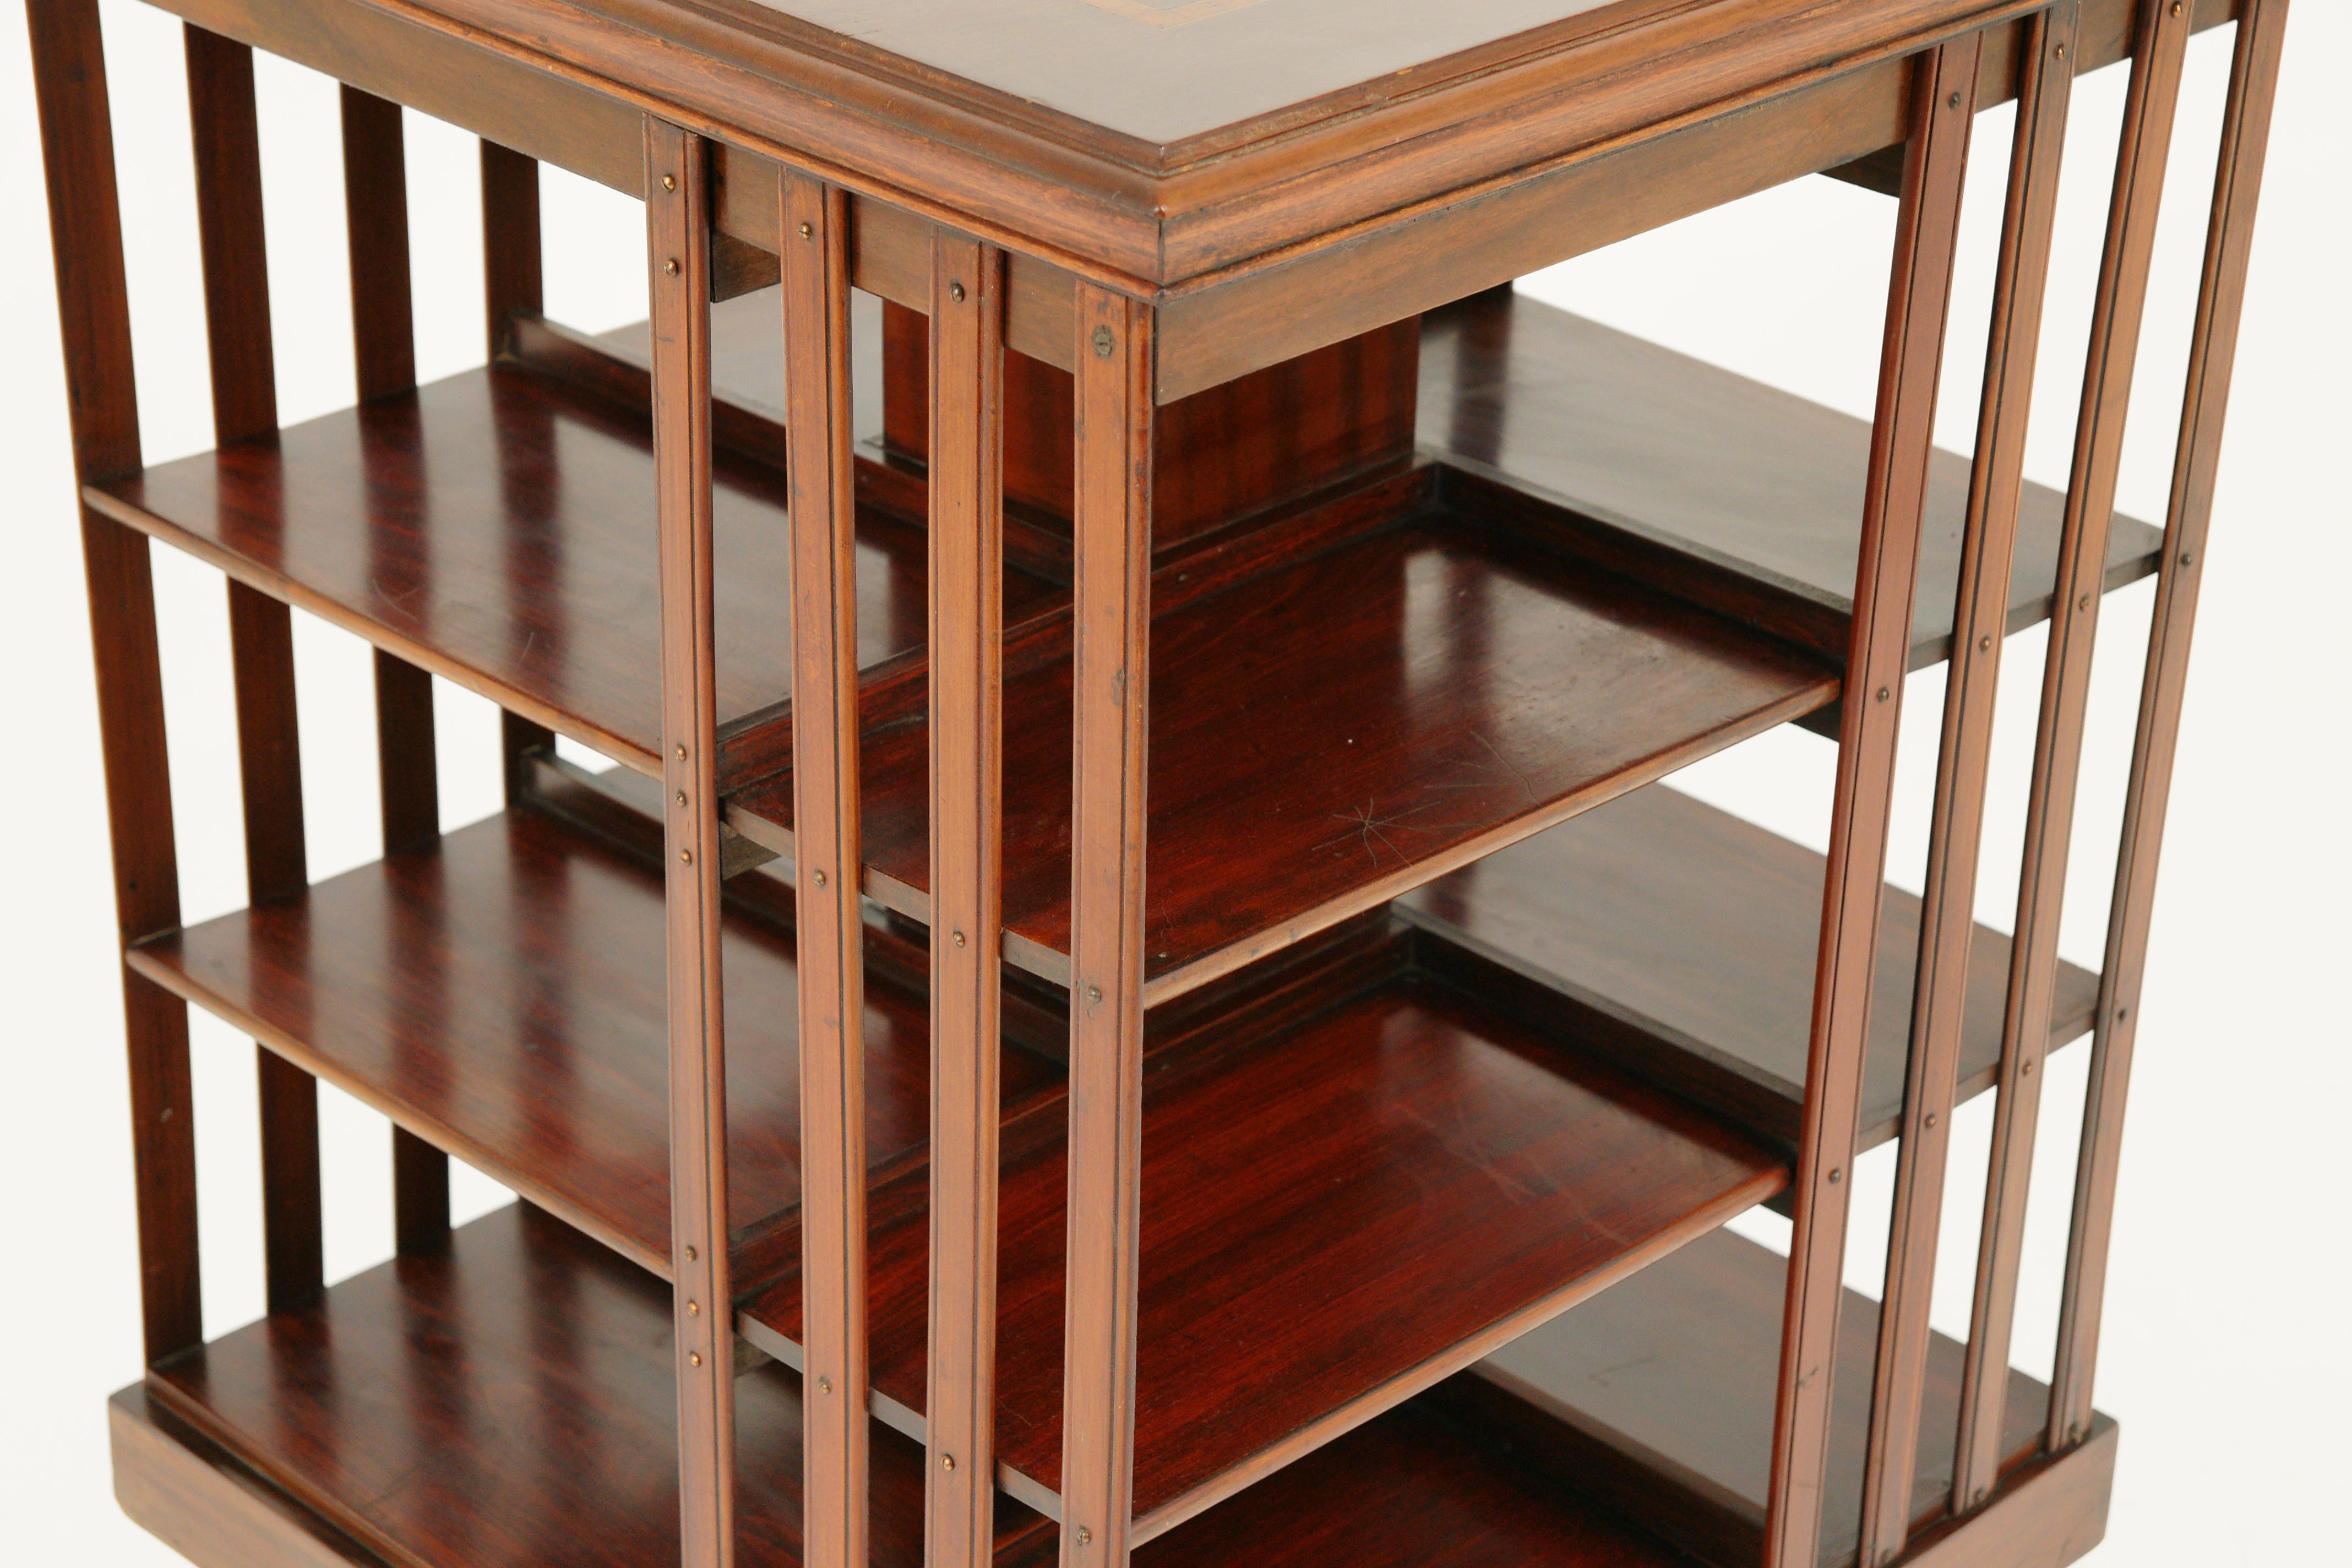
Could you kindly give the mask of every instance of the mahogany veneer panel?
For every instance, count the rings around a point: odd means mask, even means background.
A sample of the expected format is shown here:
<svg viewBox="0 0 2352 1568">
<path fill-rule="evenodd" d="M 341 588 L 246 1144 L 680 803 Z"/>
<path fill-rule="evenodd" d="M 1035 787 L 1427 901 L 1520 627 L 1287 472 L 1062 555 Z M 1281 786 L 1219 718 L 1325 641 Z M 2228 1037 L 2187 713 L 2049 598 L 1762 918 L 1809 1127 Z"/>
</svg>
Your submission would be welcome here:
<svg viewBox="0 0 2352 1568">
<path fill-rule="evenodd" d="M 1694 563 L 1719 568 L 1778 605 L 1762 611 L 1773 626 L 1842 660 L 1851 612 L 1870 435 L 1869 423 L 1510 291 L 1507 287 L 1473 295 L 1424 317 L 1418 438 L 1445 458 L 1502 478 L 1640 542 L 1662 586 L 1689 576 Z M 1911 656 L 1914 668 L 1948 658 L 1970 464 L 1967 458 L 1939 449 L 1932 454 Z M 2062 493 L 2030 482 L 2024 488 L 2010 603 L 2012 632 L 2048 617 L 2063 500 Z M 2162 540 L 2158 530 L 2118 514 L 2110 537 L 2105 584 L 2110 590 L 2152 574 Z"/>
<path fill-rule="evenodd" d="M 131 966 L 657 1272 L 669 1272 L 668 1132 L 662 881 L 657 874 L 547 816 L 518 809 L 317 885 L 305 893 L 156 938 L 131 952 Z M 795 967 L 790 936 L 760 921 L 731 913 L 725 929 L 730 1204 L 738 1234 L 799 1200 Z M 867 1140 L 877 1168 L 917 1155 L 928 1138 L 929 1090 L 928 1008 L 920 997 L 877 984 L 866 987 Z M 1003 1068 L 1008 1097 L 1051 1080 L 1049 1069 L 1011 1051 Z"/>
<path fill-rule="evenodd" d="M 647 418 L 524 370 L 496 364 L 294 426 L 278 434 L 128 474 L 89 488 L 91 504 L 274 595 L 289 600 L 645 772 L 658 772 L 658 631 L 653 463 Z M 722 721 L 769 708 L 789 693 L 786 493 L 780 471 L 720 454 L 714 473 L 719 693 Z M 920 531 L 876 516 L 863 525 L 858 558 L 859 662 L 867 666 L 922 643 L 926 626 L 926 544 Z"/>
<path fill-rule="evenodd" d="M 547 1568 L 676 1563 L 678 1518 L 670 1297 L 660 1282 L 522 1204 L 458 1228 L 444 1253 L 401 1258 L 331 1288 L 309 1307 L 266 1319 L 158 1366 L 146 1386 L 155 1401 L 386 1560 L 420 1568 Z M 770 1364 L 736 1379 L 738 1562 L 780 1568 L 801 1563 L 801 1399 L 796 1374 Z M 877 1427 L 871 1458 L 873 1562 L 911 1567 L 921 1563 L 922 1454 L 900 1436 Z M 1008 1546 L 1047 1527 L 1009 1502 L 1000 1512 L 1000 1542 Z"/>
<path fill-rule="evenodd" d="M 1153 1058 L 1146 1083 L 1134 1504 L 1139 1539 L 1150 1537 L 1783 1187 L 1779 1158 L 1450 987 L 1405 973 L 1277 1037 Z M 1066 1113 L 1055 1104 L 1007 1130 L 1000 1197 L 997 1458 L 1020 1497 L 1053 1512 L 1060 1473 Z M 876 1393 L 909 1414 L 923 1410 L 929 1223 L 922 1188 L 877 1197 L 869 1263 L 870 1358 Z M 801 1331 L 796 1276 L 750 1300 L 746 1315 L 790 1342 Z"/>
<path fill-rule="evenodd" d="M 1836 681 L 1811 656 L 1464 516 L 1424 511 L 1259 569 L 1225 568 L 1237 582 L 1185 587 L 1222 570 L 1213 551 L 1156 574 L 1154 591 L 1167 605 L 1151 626 L 1146 1002 L 1159 1002 L 1526 834 L 1831 700 Z M 1005 800 L 1003 901 L 1011 960 L 1067 984 L 1071 668 L 1066 653 L 1008 668 L 1003 700 Z M 865 851 L 875 894 L 915 919 L 928 918 L 928 731 L 920 723 L 879 724 L 865 740 Z M 789 853 L 789 772 L 752 784 L 734 797 L 740 830 Z"/>
<path fill-rule="evenodd" d="M 1507 1405 L 1454 1387 L 1440 1396 L 1474 1423 L 1493 1415 L 1496 1433 L 1564 1473 L 1606 1489 L 1622 1508 L 1727 1568 L 1748 1568 L 1760 1558 L 1787 1259 L 1729 1231 L 1710 1234 L 1486 1359 L 1475 1376 L 1512 1396 Z M 1876 1301 L 1848 1289 L 1841 1310 L 1821 1563 L 1840 1568 L 1854 1562 L 1879 1310 Z M 1930 1341 L 1913 1504 L 1922 1521 L 1939 1511 L 1949 1492 L 1963 1346 L 1937 1333 Z M 2003 1410 L 2004 1469 L 2037 1452 L 2047 1418 L 2047 1387 L 2012 1370 Z M 1613 1487 L 1616 1476 L 1639 1470 L 1641 1484 Z"/>
<path fill-rule="evenodd" d="M 1486 957 L 1572 1001 L 1585 1035 L 1630 1065 L 1746 1121 L 1773 1140 L 1794 1141 L 1801 1113 L 1823 887 L 1823 857 L 1662 784 L 1644 788 L 1447 875 L 1398 900 L 1399 910 L 1429 933 Z M 1907 1061 L 1920 920 L 1919 898 L 1892 886 L 1885 891 L 1862 1106 L 1862 1148 L 1895 1135 Z M 1958 1068 L 1962 1100 L 1991 1087 L 1997 1068 L 2011 944 L 2008 936 L 1979 924 L 1969 949 L 1969 991 Z M 2062 961 L 2045 1049 L 2054 1049 L 2089 1032 L 2099 977 Z"/>
</svg>

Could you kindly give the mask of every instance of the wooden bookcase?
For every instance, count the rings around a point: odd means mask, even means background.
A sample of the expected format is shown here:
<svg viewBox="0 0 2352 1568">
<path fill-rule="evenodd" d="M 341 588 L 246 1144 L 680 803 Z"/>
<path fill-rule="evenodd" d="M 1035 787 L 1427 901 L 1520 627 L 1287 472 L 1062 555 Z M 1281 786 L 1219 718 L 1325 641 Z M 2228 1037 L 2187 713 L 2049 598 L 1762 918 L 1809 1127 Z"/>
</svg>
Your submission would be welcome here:
<svg viewBox="0 0 2352 1568">
<path fill-rule="evenodd" d="M 123 954 L 148 1373 L 112 1404 L 117 1491 L 131 1515 L 205 1565 L 934 1564 L 2063 1564 L 2103 1531 L 2116 1429 L 2090 1402 L 2117 1142 L 2187 653 L 2285 0 L 1566 0 L 1492 9 L 1304 0 L 161 0 L 184 19 L 218 449 L 142 463 L 96 0 L 28 0 L 81 492 Z M 1513 293 L 1531 269 L 1813 172 L 1880 189 L 1899 205 L 1876 419 L 1855 421 Z M 282 428 L 275 407 L 251 51 L 263 48 L 341 79 L 359 385 L 354 407 Z M 2114 515 L 2116 469 L 2182 60 L 2193 30 L 2228 26 L 2235 49 L 2170 509 L 2159 526 Z M 150 542 L 228 579 L 251 907 L 188 927 L 177 902 Z M 2063 495 L 2021 479 L 2072 79 L 2110 66 L 2130 75 L 2071 482 Z M 268 1316 L 207 1343 L 199 1311 L 187 1005 L 259 1042 Z M 2103 593 L 2153 574 L 2157 598 L 2107 955 L 2096 975 L 2056 957 L 2093 639 Z M 304 859 L 289 606 L 374 646 L 384 856 L 315 883 Z M 481 135 L 489 363 L 415 384 L 400 104 Z M 2093 1058 L 2053 1383 L 2012 1372 L 2009 1350 L 2042 1057 L 2080 1039 Z M 542 316 L 537 161 L 644 200 L 651 321 L 593 338 Z M 1929 441 L 1974 115 L 2018 107 L 1976 452 Z M 1972 921 L 1995 681 L 2007 635 L 2050 626 L 2018 916 L 2007 933 Z M 395 1122 L 398 1257 L 330 1289 L 322 1281 L 316 1082 L 325 1079 Z M 1826 857 L 1659 786 L 1676 768 L 1790 721 L 1839 747 Z M 1952 1108 L 1998 1095 L 1971 1336 L 1927 1326 Z M 1926 894 L 1882 882 L 1904 677 L 1948 668 Z M 507 810 L 444 834 L 434 794 L 433 676 L 505 710 Z M 1898 1192 L 1883 1297 L 1842 1287 L 1852 1160 L 1895 1141 Z M 521 1204 L 453 1228 L 448 1157 L 513 1187 Z M 1787 1260 L 1721 1227 L 1765 1202 L 1793 1217 Z M 556 756 L 562 735 L 619 764 L 593 773 Z"/>
</svg>

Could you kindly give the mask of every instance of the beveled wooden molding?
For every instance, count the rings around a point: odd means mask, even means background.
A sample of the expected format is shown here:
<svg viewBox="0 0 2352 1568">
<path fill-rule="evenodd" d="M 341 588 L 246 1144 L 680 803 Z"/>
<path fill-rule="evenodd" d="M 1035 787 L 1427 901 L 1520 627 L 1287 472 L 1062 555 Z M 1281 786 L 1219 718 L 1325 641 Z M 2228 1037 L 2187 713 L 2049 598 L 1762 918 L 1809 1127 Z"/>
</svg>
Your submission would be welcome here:
<svg viewBox="0 0 2352 1568">
<path fill-rule="evenodd" d="M 199 1568 L 385 1568 L 384 1560 L 252 1475 L 224 1449 L 151 1400 L 141 1384 L 131 1384 L 109 1400 L 108 1415 L 115 1498 L 126 1515 Z"/>
</svg>

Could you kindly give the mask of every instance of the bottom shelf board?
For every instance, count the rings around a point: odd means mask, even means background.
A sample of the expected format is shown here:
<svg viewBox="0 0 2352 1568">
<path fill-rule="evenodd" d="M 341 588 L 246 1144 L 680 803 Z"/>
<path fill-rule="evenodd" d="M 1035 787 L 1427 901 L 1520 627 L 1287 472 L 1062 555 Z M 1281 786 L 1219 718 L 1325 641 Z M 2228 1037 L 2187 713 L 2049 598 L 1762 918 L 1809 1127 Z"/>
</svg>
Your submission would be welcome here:
<svg viewBox="0 0 2352 1568">
<path fill-rule="evenodd" d="M 1716 1231 L 1498 1352 L 1443 1394 L 1459 1418 L 1501 1433 L 1516 1426 L 1520 1447 L 1616 1500 L 1630 1515 L 1721 1568 L 1750 1568 L 1761 1559 L 1787 1259 L 1729 1231 Z M 1877 1301 L 1848 1289 L 1840 1314 L 1830 1458 L 1822 1518 L 1822 1568 L 1848 1568 L 1855 1560 L 1879 1309 Z M 1930 1342 L 1914 1494 L 1915 1520 L 1923 1525 L 1943 1511 L 1951 1484 L 1963 1346 L 1937 1333 Z M 2039 1450 L 2047 1416 L 2048 1388 L 2023 1373 L 2011 1372 L 2000 1438 L 2005 1472 L 2025 1464 Z"/>
<path fill-rule="evenodd" d="M 206 1568 L 580 1568 L 676 1563 L 677 1517 L 669 1300 L 659 1281 L 520 1204 L 457 1229 L 446 1254 L 397 1259 L 331 1288 L 312 1306 L 261 1321 L 167 1363 L 113 1400 L 117 1494 L 132 1517 Z M 1454 1563 L 1482 1567 L 1671 1568 L 1682 1556 L 1473 1442 L 1442 1416 L 1416 1403 L 1356 1429 L 1276 1477 L 1138 1551 L 1138 1568 L 1208 1568 L 1243 1562 L 1356 1568 Z M 744 1568 L 780 1568 L 801 1562 L 799 1380 L 771 1364 L 738 1377 L 737 1553 Z M 912 1443 L 877 1425 L 871 1452 L 871 1562 L 882 1568 L 921 1562 L 921 1455 Z M 1057 1533 L 1048 1522 L 1000 1498 L 997 1561 L 1006 1568 L 1051 1563 Z"/>
<path fill-rule="evenodd" d="M 1138 1541 L 1148 1541 L 1780 1190 L 1788 1178 L 1780 1158 L 1683 1104 L 1586 1058 L 1570 1038 L 1513 1021 L 1464 991 L 1404 966 L 1407 933 L 1387 937 L 1390 973 L 1360 958 L 1332 1001 L 1264 1038 L 1228 1027 L 1216 1038 L 1148 1058 L 1144 1091 L 1133 1503 Z M 1047 1104 L 1005 1129 L 999 1205 L 997 1456 L 1003 1483 L 1040 1511 L 1059 1515 L 1066 1173 L 1064 1107 Z M 877 1191 L 869 1258 L 870 1366 L 879 1413 L 918 1434 L 925 1398 L 929 1226 L 921 1173 Z M 799 1279 L 792 1274 L 742 1303 L 747 1333 L 774 1354 L 798 1357 Z"/>
<path fill-rule="evenodd" d="M 145 1387 L 151 1399 L 387 1562 L 425 1567 L 675 1563 L 678 1524 L 671 1300 L 662 1282 L 528 1205 L 516 1204 L 457 1229 L 445 1253 L 399 1258 L 332 1287 L 309 1307 L 271 1316 L 154 1368 Z M 802 1562 L 802 1415 L 797 1375 L 769 1363 L 737 1377 L 737 1550 L 744 1568 L 780 1568 Z M 922 1454 L 913 1444 L 877 1424 L 871 1437 L 872 1563 L 910 1568 L 921 1562 Z M 1003 1499 L 998 1534 L 1005 1556 L 1050 1526 Z"/>
<path fill-rule="evenodd" d="M 1822 856 L 1662 784 L 1649 784 L 1407 893 L 1394 908 L 1433 937 L 1535 984 L 1538 1005 L 1570 998 L 1580 1034 L 1632 1068 L 1708 1104 L 1779 1142 L 1792 1143 L 1799 1130 L 1826 863 Z M 1895 1137 L 1898 1127 L 1910 1033 L 1921 906 L 1918 897 L 1890 886 L 1883 901 L 1858 1145 L 1864 1150 Z M 1997 1072 L 2011 940 L 1979 924 L 1971 942 L 1958 1099 L 1990 1089 Z M 2061 962 L 2045 1049 L 2056 1049 L 2090 1031 L 2099 976 Z"/>
</svg>

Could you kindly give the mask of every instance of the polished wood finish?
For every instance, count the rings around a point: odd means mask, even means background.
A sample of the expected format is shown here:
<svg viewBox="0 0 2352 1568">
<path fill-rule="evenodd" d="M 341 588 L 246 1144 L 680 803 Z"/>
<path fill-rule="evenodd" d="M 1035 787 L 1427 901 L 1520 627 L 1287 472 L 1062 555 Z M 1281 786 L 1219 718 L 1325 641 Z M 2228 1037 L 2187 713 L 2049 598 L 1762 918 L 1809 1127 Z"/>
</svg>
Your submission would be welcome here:
<svg viewBox="0 0 2352 1568">
<path fill-rule="evenodd" d="M 821 1568 L 862 1568 L 869 1557 L 865 1174 L 868 1160 L 869 1076 L 852 1031 L 866 1009 L 857 869 L 862 860 L 856 679 L 865 584 L 859 581 L 852 472 L 846 207 L 841 193 L 803 174 L 785 175 L 777 197 L 784 289 L 785 406 L 792 429 L 792 671 L 793 802 L 808 847 L 796 862 L 796 913 L 807 942 L 812 983 L 801 992 L 798 1025 L 809 1047 L 802 1066 L 801 1133 L 810 1177 L 800 1266 L 810 1305 L 803 1369 L 819 1390 L 806 1449 L 809 1556 Z"/>
<path fill-rule="evenodd" d="M 131 951 L 133 970 L 249 1031 L 281 1053 L 661 1275 L 669 1271 L 661 880 L 646 865 L 538 811 L 521 810 L 466 827 L 424 847 L 320 883 L 305 895 L 163 935 Z M 726 920 L 725 964 L 736 1043 L 730 1067 L 730 1196 L 745 1232 L 800 1201 L 800 1121 L 793 942 L 748 910 Z M 920 997 L 877 984 L 864 999 L 869 1152 L 877 1164 L 904 1160 L 924 1142 L 929 1086 L 926 1014 Z M 1028 1094 L 1052 1079 L 1024 1052 L 1006 1065 L 1008 1094 Z"/>
<path fill-rule="evenodd" d="M 1801 1130 L 1817 920 L 1825 887 L 1822 856 L 1660 784 L 1648 785 L 1445 876 L 1398 900 L 1396 909 L 1430 938 L 1423 959 L 1521 1012 L 1570 1024 L 1591 1047 L 1625 1068 L 1793 1150 Z M 1921 922 L 1919 898 L 1892 887 L 1884 891 L 1856 1152 L 1892 1139 L 1901 1114 Z M 1978 925 L 1969 947 L 1964 1030 L 1958 1045 L 1958 1097 L 1990 1089 L 2000 1055 L 2000 1010 L 2008 967 L 2008 938 Z M 2052 1050 L 2089 1032 L 2098 977 L 2067 964 L 2063 970 L 2047 1046 Z"/>
<path fill-rule="evenodd" d="M 1861 1556 L 1874 1564 L 1901 1555 L 1913 1524 L 1916 1464 L 1930 1341 L 1929 1315 L 1967 1005 L 1971 998 L 1976 876 L 1990 763 L 1997 673 L 2004 636 L 2028 421 L 2079 18 L 2074 0 L 2063 0 L 2028 29 L 1986 368 L 1974 468 L 1952 619 L 1955 626 L 1922 905 L 1927 914 L 1918 941 L 1905 1097 L 1864 1483 Z"/>
<path fill-rule="evenodd" d="M 1419 439 L 1452 466 L 1568 509 L 1591 560 L 1754 623 L 1836 659 L 1844 658 L 1871 437 L 1868 423 L 1500 288 L 1432 311 L 1423 333 Z M 1938 448 L 1932 453 L 1909 665 L 1921 668 L 1948 658 L 1971 487 L 1969 460 Z M 2004 624 L 2011 633 L 2048 618 L 2064 496 L 2045 487 L 2024 483 Z M 2156 530 L 2119 516 L 2110 536 L 2104 587 L 2118 588 L 2153 572 L 2160 542 Z"/>
<path fill-rule="evenodd" d="M 1443 982 L 1402 970 L 1392 948 L 1388 982 L 1349 997 L 1374 962 L 1360 957 L 1337 970 L 1319 1005 L 1273 1015 L 1270 1027 L 1213 1026 L 1195 1046 L 1154 1051 L 1142 1093 L 1133 1504 L 1139 1544 L 1780 1190 L 1788 1178 L 1781 1158 Z M 1080 1521 L 1062 1488 L 1066 1195 L 1071 1178 L 1059 1118 L 1045 1107 L 1007 1132 L 1002 1200 L 996 1450 L 1007 1487 L 1070 1526 Z M 924 1220 L 918 1190 L 876 1202 L 902 1215 L 877 1229 L 873 1254 L 875 1387 L 916 1421 L 923 1394 Z M 790 1342 L 798 1331 L 795 1283 L 788 1279 L 747 1304 L 747 1316 Z"/>
<path fill-rule="evenodd" d="M 1528 531 L 1416 502 L 1409 476 L 1378 490 L 1160 569 L 1154 577 L 1151 834 L 1160 849 L 1146 905 L 1146 1002 L 1156 1004 L 1693 760 L 1829 701 L 1836 678 L 1799 650 L 1566 559 Z M 1045 628 L 1008 662 L 1005 689 L 1007 956 L 1062 984 L 1070 976 L 1066 731 L 1072 667 Z M 924 732 L 868 712 L 866 773 L 868 892 L 915 919 L 928 918 Z M 734 797 L 734 826 L 783 854 L 789 778 L 770 778 Z M 1249 715 L 1252 742 L 1236 747 L 1226 725 L 1236 711 Z M 1329 589 L 1349 584 L 1344 614 Z M 1533 674 L 1574 670 L 1573 681 Z"/>
<path fill-rule="evenodd" d="M 1781 1330 L 1786 1258 L 1727 1231 L 1697 1240 L 1488 1357 L 1438 1398 L 1467 1422 L 1513 1445 L 1546 1473 L 1613 1499 L 1638 1522 L 1720 1568 L 1747 1568 L 1759 1558 L 1769 1498 L 1775 1375 Z M 1882 1315 L 1879 1302 L 1847 1289 L 1839 1316 L 1820 1568 L 1853 1568 L 1858 1558 L 1866 1440 L 1873 1428 L 1872 1375 Z M 1923 1364 L 1925 1419 L 1915 1429 L 1916 1476 L 1905 1517 L 1931 1524 L 1948 1497 L 1962 1361 L 1960 1343 L 1933 1335 Z M 2017 1372 L 2007 1379 L 2015 1396 L 2000 1450 L 2004 1470 L 2027 1461 L 2038 1449 L 2043 1385 Z"/>
<path fill-rule="evenodd" d="M 82 483 L 140 465 L 139 425 L 110 110 L 99 14 L 94 0 L 59 0 L 26 11 L 43 150 L 75 478 Z M 146 541 L 84 502 L 79 515 L 90 617 L 117 935 L 125 945 L 179 925 L 181 911 L 151 566 Z M 185 1007 L 169 994 L 126 972 L 123 991 L 143 1354 L 150 1363 L 199 1342 L 203 1328 L 195 1185 L 194 1110 Z"/>
<path fill-rule="evenodd" d="M 335 1287 L 311 1306 L 245 1329 L 171 1362 L 148 1384 L 149 1397 L 385 1560 L 412 1568 L 456 1561 L 521 1566 L 581 1561 L 676 1563 L 679 1487 L 666 1293 L 657 1282 L 523 1204 L 461 1227 L 444 1255 L 394 1260 Z M 735 1380 L 740 1446 L 746 1458 L 738 1484 L 737 1552 L 747 1564 L 803 1563 L 799 1454 L 804 1415 L 795 1376 L 768 1366 Z M 877 1434 L 875 1563 L 911 1568 L 920 1562 L 919 1453 L 902 1438 Z M 1009 1542 L 1043 1523 L 1008 1508 L 1003 1527 Z"/>
<path fill-rule="evenodd" d="M 929 658 L 931 878 L 932 1074 L 929 1255 L 926 1542 L 931 1568 L 984 1568 L 990 1558 L 995 1468 L 993 1456 L 1002 983 L 1001 860 L 1003 768 L 1002 729 L 1004 305 L 1002 258 L 994 247 L 942 233 L 935 244 L 927 374 L 930 574 Z"/>
<path fill-rule="evenodd" d="M 2126 1097 L 2182 697 L 2258 201 L 2287 16 L 2286 0 L 2251 0 L 2240 25 L 2207 235 L 2205 260 L 2168 516 L 2165 564 L 2159 581 L 2143 686 L 2105 952 L 2105 970 L 2077 1172 L 2048 1439 L 2055 1450 L 2097 1432 L 2091 1400 Z"/>
<path fill-rule="evenodd" d="M 1764 1568 L 1810 1568 L 1817 1555 L 1830 1431 L 1832 1377 L 1850 1194 L 1843 1176 L 1856 1149 L 1901 696 L 1907 663 L 1937 394 L 1982 37 L 1970 34 L 1917 58 L 1901 213 L 1898 218 L 1862 531 L 1842 721 L 1793 1202 L 1793 1230 L 1772 1447 L 1772 1496 L 1765 1527 Z"/>
<path fill-rule="evenodd" d="M 2034 757 L 2030 781 L 2000 1076 L 1972 1314 L 1973 1381 L 1953 1502 L 1957 1512 L 1973 1506 L 1991 1486 L 1990 1437 L 2000 1394 L 1992 1370 L 2007 1364 L 2042 1082 L 2031 1021 L 2042 1014 L 2053 987 L 2100 596 L 2094 563 L 2102 558 L 2116 489 L 2170 138 L 2190 27 L 2161 0 L 2143 6 L 2117 155 L 2074 450 L 2058 582 L 2059 604 L 2044 665 Z"/>
</svg>

